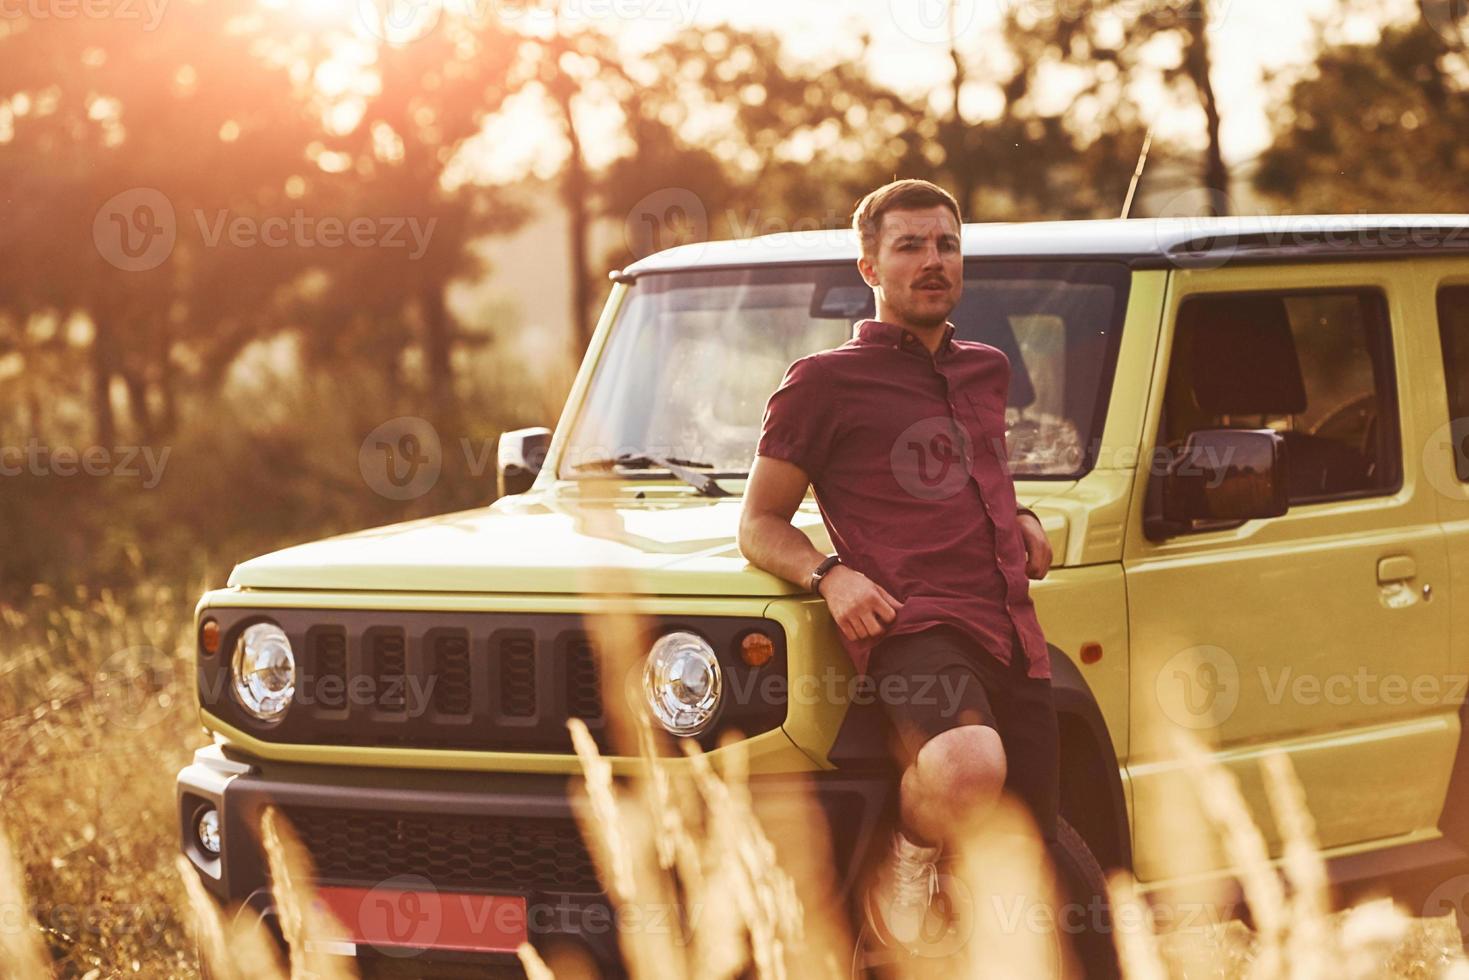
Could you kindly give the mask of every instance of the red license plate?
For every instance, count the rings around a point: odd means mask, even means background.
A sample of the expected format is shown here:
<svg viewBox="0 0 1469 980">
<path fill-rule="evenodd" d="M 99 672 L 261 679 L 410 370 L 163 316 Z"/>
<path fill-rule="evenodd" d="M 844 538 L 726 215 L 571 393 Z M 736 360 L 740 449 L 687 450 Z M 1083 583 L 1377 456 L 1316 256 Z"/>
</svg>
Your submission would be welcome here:
<svg viewBox="0 0 1469 980">
<path fill-rule="evenodd" d="M 323 886 L 316 893 L 344 930 L 341 940 L 378 947 L 430 949 L 490 953 L 513 953 L 528 937 L 526 898 L 519 896 L 500 896 L 378 886 L 374 888 Z"/>
</svg>

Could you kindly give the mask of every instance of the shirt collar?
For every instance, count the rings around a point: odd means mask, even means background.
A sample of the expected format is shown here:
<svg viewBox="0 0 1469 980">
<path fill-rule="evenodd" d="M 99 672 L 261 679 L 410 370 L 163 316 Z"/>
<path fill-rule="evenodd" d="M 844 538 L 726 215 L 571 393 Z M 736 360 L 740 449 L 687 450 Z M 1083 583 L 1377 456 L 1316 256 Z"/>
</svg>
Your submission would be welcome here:
<svg viewBox="0 0 1469 980">
<path fill-rule="evenodd" d="M 928 353 L 921 340 L 909 331 L 897 325 L 874 319 L 865 319 L 857 325 L 856 334 L 859 341 L 865 344 L 882 345 L 924 354 Z M 955 331 L 954 325 L 950 322 L 945 325 L 944 337 L 939 346 L 938 353 L 949 353 L 952 349 L 952 341 Z"/>
</svg>

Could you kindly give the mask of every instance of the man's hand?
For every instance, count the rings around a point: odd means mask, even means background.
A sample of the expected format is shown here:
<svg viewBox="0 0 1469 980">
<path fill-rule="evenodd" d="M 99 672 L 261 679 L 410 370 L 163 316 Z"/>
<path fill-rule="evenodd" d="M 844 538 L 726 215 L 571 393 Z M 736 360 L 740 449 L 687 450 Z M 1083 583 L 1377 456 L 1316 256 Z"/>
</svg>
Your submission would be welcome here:
<svg viewBox="0 0 1469 980">
<path fill-rule="evenodd" d="M 1047 536 L 1039 520 L 1030 514 L 1019 514 L 1017 519 L 1027 555 L 1026 570 L 1028 578 L 1035 580 L 1043 579 L 1047 574 L 1052 561 L 1052 550 Z"/>
<path fill-rule="evenodd" d="M 903 604 L 879 585 L 860 572 L 842 565 L 836 565 L 820 582 L 818 588 L 843 635 L 851 641 L 878 637 L 892 623 Z"/>
</svg>

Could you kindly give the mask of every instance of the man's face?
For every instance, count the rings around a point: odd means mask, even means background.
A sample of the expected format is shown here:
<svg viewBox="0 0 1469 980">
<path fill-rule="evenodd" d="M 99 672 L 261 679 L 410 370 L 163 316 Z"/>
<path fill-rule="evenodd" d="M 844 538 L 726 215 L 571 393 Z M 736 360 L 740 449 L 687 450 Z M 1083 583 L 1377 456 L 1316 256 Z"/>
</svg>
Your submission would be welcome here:
<svg viewBox="0 0 1469 980">
<path fill-rule="evenodd" d="M 963 272 L 959 225 L 951 211 L 942 205 L 922 209 L 889 211 L 882 216 L 875 256 L 864 256 L 858 263 L 864 279 L 878 290 L 879 316 L 905 325 L 928 327 L 944 324 L 958 303 L 962 294 Z"/>
</svg>

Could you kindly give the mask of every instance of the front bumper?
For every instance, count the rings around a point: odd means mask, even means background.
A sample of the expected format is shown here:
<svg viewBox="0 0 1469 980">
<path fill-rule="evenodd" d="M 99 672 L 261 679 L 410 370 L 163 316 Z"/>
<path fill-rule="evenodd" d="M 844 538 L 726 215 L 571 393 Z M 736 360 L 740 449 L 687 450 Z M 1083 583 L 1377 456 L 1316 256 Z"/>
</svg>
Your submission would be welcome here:
<svg viewBox="0 0 1469 980">
<path fill-rule="evenodd" d="M 177 778 L 182 849 L 211 893 L 227 908 L 272 922 L 274 911 L 266 861 L 258 838 L 264 808 L 275 805 L 289 819 L 314 862 L 316 884 L 519 896 L 525 898 L 530 941 L 540 949 L 566 941 L 581 947 L 605 969 L 618 972 L 618 931 L 629 916 L 619 917 L 609 904 L 575 824 L 580 777 L 516 773 L 430 772 L 282 763 L 251 759 L 217 745 L 201 749 Z M 751 777 L 752 795 L 768 836 L 778 841 L 783 832 L 778 822 L 813 813 L 830 844 L 831 884 L 839 899 L 848 900 L 881 827 L 890 816 L 896 785 L 891 769 Z M 220 815 L 222 853 L 213 857 L 200 845 L 195 830 L 199 813 L 212 805 Z M 439 958 L 429 934 L 415 933 L 427 958 Z M 374 951 L 346 947 L 339 951 L 370 956 Z M 441 954 L 445 960 L 463 959 L 462 954 Z"/>
</svg>

